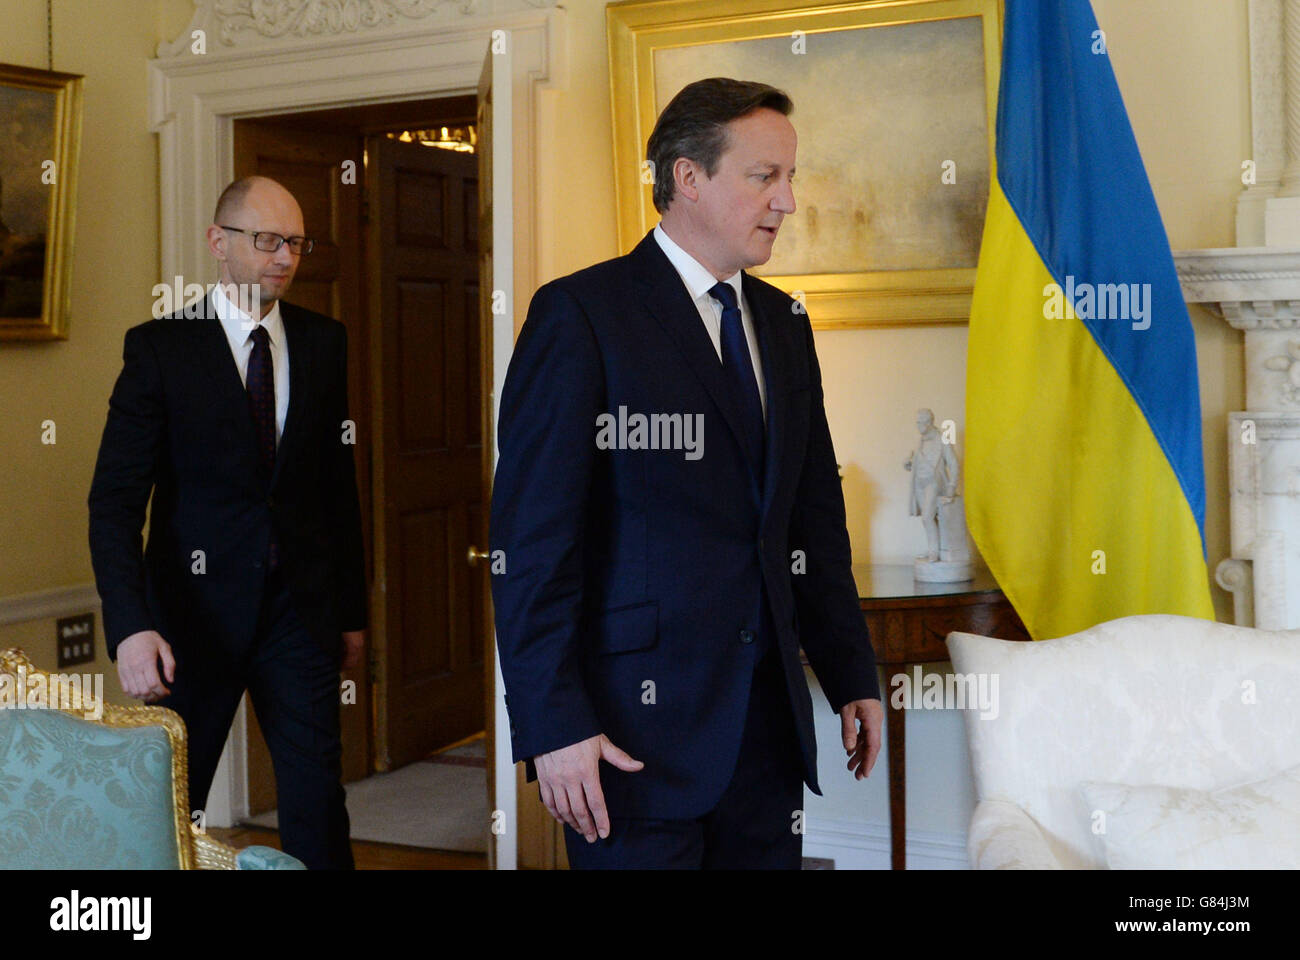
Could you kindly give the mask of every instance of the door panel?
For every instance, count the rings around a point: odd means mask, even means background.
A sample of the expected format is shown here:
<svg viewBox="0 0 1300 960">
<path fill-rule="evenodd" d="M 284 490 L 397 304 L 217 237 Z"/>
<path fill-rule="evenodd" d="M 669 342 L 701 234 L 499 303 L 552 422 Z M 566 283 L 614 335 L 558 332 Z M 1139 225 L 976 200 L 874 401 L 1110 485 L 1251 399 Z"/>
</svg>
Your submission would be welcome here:
<svg viewBox="0 0 1300 960">
<path fill-rule="evenodd" d="M 383 413 L 377 451 L 377 494 L 383 497 L 384 618 L 383 702 L 378 705 L 378 739 L 384 768 L 401 766 L 484 729 L 484 713 L 482 588 L 466 560 L 470 546 L 480 546 L 486 492 L 482 472 L 481 316 L 479 310 L 477 224 L 466 223 L 477 206 L 477 166 L 475 156 L 373 136 L 367 140 L 372 292 L 372 330 L 384 373 L 378 392 Z"/>
</svg>

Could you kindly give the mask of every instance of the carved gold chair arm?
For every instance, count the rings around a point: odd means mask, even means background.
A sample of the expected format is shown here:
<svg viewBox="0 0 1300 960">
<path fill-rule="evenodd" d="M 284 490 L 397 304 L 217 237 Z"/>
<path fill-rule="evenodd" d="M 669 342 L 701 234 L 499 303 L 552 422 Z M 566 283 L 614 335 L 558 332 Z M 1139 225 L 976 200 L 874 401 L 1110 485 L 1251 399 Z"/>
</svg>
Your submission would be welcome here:
<svg viewBox="0 0 1300 960">
<path fill-rule="evenodd" d="M 191 824 L 191 833 L 193 841 L 193 862 L 196 869 L 217 870 L 232 870 L 237 869 L 236 861 L 238 852 L 235 848 L 201 832 L 196 824 Z"/>
</svg>

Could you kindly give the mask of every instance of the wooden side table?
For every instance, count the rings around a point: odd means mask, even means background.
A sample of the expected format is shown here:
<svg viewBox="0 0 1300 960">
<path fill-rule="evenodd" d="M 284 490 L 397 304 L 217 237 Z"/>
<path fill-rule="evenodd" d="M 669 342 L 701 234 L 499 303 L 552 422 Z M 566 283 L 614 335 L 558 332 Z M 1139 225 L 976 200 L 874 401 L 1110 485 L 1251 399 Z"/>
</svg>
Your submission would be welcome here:
<svg viewBox="0 0 1300 960">
<path fill-rule="evenodd" d="M 914 581 L 912 565 L 857 564 L 852 567 L 876 659 L 884 674 L 881 692 L 886 713 L 892 869 L 906 869 L 905 815 L 905 709 L 891 706 L 890 676 L 912 664 L 948 661 L 945 636 L 952 631 L 962 631 L 1010 640 L 1031 640 L 1023 624 L 987 569 L 976 574 L 974 580 L 951 583 L 929 583 Z"/>
</svg>

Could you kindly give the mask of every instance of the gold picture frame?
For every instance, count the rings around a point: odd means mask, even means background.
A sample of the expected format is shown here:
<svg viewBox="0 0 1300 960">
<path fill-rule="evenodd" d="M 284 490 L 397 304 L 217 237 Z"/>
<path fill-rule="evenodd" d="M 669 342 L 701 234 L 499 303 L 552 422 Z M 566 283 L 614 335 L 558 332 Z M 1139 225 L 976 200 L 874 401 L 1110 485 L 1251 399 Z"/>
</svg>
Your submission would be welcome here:
<svg viewBox="0 0 1300 960">
<path fill-rule="evenodd" d="M 754 272 L 805 302 L 815 328 L 968 322 L 993 151 L 1003 14 L 1003 0 L 860 0 L 799 7 L 786 0 L 627 0 L 607 7 L 619 245 L 627 252 L 659 219 L 652 201 L 652 179 L 644 173 L 645 146 L 659 112 L 680 86 L 655 71 L 672 69 L 686 82 L 705 76 L 726 75 L 727 66 L 766 57 L 775 72 L 803 71 L 789 86 L 752 68 L 737 79 L 758 80 L 789 90 L 795 103 L 794 120 L 801 136 L 799 179 L 803 181 L 810 144 L 830 138 L 843 145 L 853 133 L 854 108 L 869 111 L 873 104 L 845 100 L 845 90 L 819 88 L 845 78 L 845 62 L 858 69 L 861 60 L 844 57 L 837 70 L 821 70 L 816 77 L 806 62 L 772 58 L 773 43 L 838 44 L 842 52 L 868 37 L 851 31 L 920 25 L 920 31 L 870 34 L 870 40 L 886 58 L 892 45 L 902 48 L 897 64 L 923 63 L 931 85 L 965 86 L 958 147 L 971 162 L 953 165 L 962 188 L 959 246 L 927 263 L 924 237 L 943 237 L 942 232 L 918 220 L 909 246 L 888 269 L 854 270 L 859 262 L 884 263 L 892 231 L 885 226 L 874 233 L 875 257 L 853 252 L 853 246 L 805 237 L 802 269 Z M 822 175 L 823 193 L 839 190 L 857 174 L 831 156 Z M 799 128 L 801 102 L 825 113 L 827 103 L 840 112 L 832 125 L 823 118 L 822 131 Z M 932 64 L 935 43 L 966 43 L 939 67 Z M 840 238 L 857 227 L 863 215 L 861 206 L 841 217 Z M 942 209 L 955 192 L 925 198 L 941 217 L 953 217 L 955 211 Z M 915 39 L 926 29 L 936 35 L 927 39 L 930 59 L 920 60 Z M 822 249 L 840 251 L 842 261 L 822 270 Z M 870 142 L 891 150 L 891 137 L 874 126 Z M 886 158 L 898 169 L 907 156 Z M 740 45 L 761 43 L 746 56 Z M 956 100 L 935 109 L 956 111 Z M 924 91 L 914 86 L 909 95 L 924 98 Z M 844 154 L 849 166 L 864 159 Z M 978 36 L 978 50 L 969 49 L 970 38 Z M 892 66 L 883 60 L 874 68 L 888 71 Z M 940 184 L 941 171 L 934 169 L 934 184 Z M 908 82 L 897 69 L 897 83 Z M 974 106 L 982 93 L 983 109 Z M 956 74 L 958 60 L 966 72 Z"/>
<path fill-rule="evenodd" d="M 67 340 L 71 273 L 71 260 L 82 114 L 82 76 L 0 64 L 0 340 Z"/>
</svg>

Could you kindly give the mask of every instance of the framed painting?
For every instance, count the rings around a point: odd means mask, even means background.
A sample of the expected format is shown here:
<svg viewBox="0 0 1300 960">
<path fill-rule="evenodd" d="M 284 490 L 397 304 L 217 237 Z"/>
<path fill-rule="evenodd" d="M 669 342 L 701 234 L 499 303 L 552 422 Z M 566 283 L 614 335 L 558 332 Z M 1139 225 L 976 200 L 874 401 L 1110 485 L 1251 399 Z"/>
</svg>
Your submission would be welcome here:
<svg viewBox="0 0 1300 960">
<path fill-rule="evenodd" d="M 81 76 L 0 64 L 0 340 L 66 340 L 70 283 L 71 254 L 81 121 Z"/>
<path fill-rule="evenodd" d="M 787 0 L 632 0 L 607 7 L 619 244 L 626 252 L 658 221 L 644 149 L 659 113 L 684 85 L 713 75 L 765 82 L 786 91 L 795 105 L 791 118 L 799 138 L 794 215 L 787 216 L 771 260 L 752 271 L 804 302 L 816 327 L 967 322 L 992 165 L 1003 12 L 1000 0 L 873 0 L 795 7 Z"/>
</svg>

